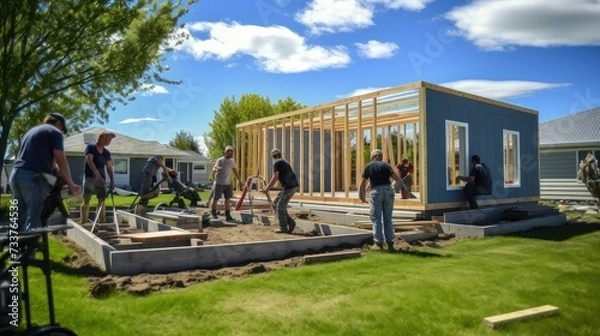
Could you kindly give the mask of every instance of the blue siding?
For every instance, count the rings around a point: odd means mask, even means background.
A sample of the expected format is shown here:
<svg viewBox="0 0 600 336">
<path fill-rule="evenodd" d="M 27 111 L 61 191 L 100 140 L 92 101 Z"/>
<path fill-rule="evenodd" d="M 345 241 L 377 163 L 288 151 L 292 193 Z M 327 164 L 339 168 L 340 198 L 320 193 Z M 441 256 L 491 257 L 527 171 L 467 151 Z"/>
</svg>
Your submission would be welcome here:
<svg viewBox="0 0 600 336">
<path fill-rule="evenodd" d="M 445 125 L 446 120 L 461 122 L 468 124 L 468 156 L 478 154 L 485 163 L 491 168 L 494 187 L 492 198 L 498 199 L 539 196 L 538 151 L 538 115 L 526 113 L 520 111 L 430 89 L 426 89 L 426 95 L 427 159 L 429 164 L 426 169 L 428 197 L 428 204 L 465 201 L 461 190 L 446 190 L 445 137 L 446 132 Z M 521 177 L 521 187 L 504 188 L 503 178 L 503 130 L 520 132 Z"/>
</svg>

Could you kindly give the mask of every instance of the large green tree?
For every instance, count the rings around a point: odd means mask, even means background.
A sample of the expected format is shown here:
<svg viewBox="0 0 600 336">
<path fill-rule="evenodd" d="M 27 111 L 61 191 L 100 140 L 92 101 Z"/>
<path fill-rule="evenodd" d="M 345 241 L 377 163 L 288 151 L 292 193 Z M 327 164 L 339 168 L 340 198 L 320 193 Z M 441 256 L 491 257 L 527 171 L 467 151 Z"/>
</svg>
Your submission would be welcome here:
<svg viewBox="0 0 600 336">
<path fill-rule="evenodd" d="M 224 148 L 228 145 L 235 145 L 235 128 L 236 124 L 273 115 L 280 113 L 296 110 L 305 107 L 305 106 L 288 97 L 273 104 L 268 97 L 263 97 L 257 94 L 243 94 L 238 102 L 234 96 L 225 98 L 221 104 L 219 110 L 215 111 L 213 121 L 209 123 L 211 131 L 204 134 L 204 138 L 208 149 L 208 154 L 210 158 L 214 160 L 223 155 Z"/>
<path fill-rule="evenodd" d="M 194 0 L 1 0 L 0 6 L 0 156 L 4 157 L 10 137 L 16 145 L 24 132 L 40 122 L 48 112 L 61 112 L 67 119 L 71 130 L 77 130 L 94 122 L 106 122 L 116 103 L 126 103 L 145 83 L 170 82 L 161 75 L 165 68 L 160 64 L 169 48 L 185 37 L 173 34 L 180 18 Z M 0 160 L 1 169 L 4 160 Z"/>
<path fill-rule="evenodd" d="M 173 140 L 169 141 L 169 145 L 175 148 L 183 150 L 190 150 L 195 152 L 199 154 L 203 154 L 200 149 L 199 144 L 197 140 L 190 131 L 188 132 L 182 129 L 178 131 Z"/>
</svg>

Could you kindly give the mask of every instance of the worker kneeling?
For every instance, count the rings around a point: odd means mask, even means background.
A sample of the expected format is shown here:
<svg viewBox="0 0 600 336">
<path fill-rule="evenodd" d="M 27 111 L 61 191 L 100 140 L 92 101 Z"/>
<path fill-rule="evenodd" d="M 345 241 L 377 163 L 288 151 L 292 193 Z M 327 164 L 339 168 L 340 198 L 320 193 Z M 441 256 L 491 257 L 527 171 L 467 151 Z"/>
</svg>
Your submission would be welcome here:
<svg viewBox="0 0 600 336">
<path fill-rule="evenodd" d="M 194 188 L 185 186 L 179 179 L 178 176 L 179 175 L 177 171 L 169 169 L 168 174 L 172 181 L 171 182 L 170 187 L 174 190 L 176 194 L 174 198 L 170 203 L 169 206 L 171 206 L 176 202 L 180 208 L 186 208 L 185 203 L 181 197 L 189 200 L 192 207 L 199 207 L 198 202 L 202 200 L 199 195 Z"/>
</svg>

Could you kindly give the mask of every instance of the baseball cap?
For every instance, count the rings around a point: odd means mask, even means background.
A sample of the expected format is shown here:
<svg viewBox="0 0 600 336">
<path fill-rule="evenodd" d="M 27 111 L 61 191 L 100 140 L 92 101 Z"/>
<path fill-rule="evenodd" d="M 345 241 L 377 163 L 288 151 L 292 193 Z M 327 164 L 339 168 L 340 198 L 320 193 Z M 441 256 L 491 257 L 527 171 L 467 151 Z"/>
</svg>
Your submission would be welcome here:
<svg viewBox="0 0 600 336">
<path fill-rule="evenodd" d="M 66 121 L 63 115 L 59 113 L 50 113 L 49 116 L 50 117 L 61 122 L 63 126 L 63 133 L 68 134 L 68 130 L 67 128 Z"/>
<path fill-rule="evenodd" d="M 226 152 L 230 150 L 232 151 L 234 150 L 233 146 L 227 145 L 229 146 L 226 146 L 224 151 Z"/>
<path fill-rule="evenodd" d="M 371 152 L 371 159 L 372 159 L 376 156 L 383 155 L 383 153 L 380 149 L 376 149 Z"/>
<path fill-rule="evenodd" d="M 281 155 L 281 151 L 279 149 L 275 148 L 271 151 L 271 156 L 280 155 Z"/>
<path fill-rule="evenodd" d="M 116 137 L 116 134 L 112 132 L 105 130 L 104 130 L 100 132 L 97 137 L 98 139 L 105 135 L 110 135 L 112 139 Z"/>
</svg>

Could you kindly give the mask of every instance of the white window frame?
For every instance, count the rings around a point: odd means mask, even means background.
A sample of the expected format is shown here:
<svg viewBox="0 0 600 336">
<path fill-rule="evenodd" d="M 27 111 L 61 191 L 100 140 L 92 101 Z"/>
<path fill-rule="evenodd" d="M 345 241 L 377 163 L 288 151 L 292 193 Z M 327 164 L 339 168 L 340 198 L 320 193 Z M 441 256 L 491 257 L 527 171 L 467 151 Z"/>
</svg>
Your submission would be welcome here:
<svg viewBox="0 0 600 336">
<path fill-rule="evenodd" d="M 128 175 L 129 173 L 129 158 L 127 157 L 113 157 L 112 159 L 113 173 L 115 174 L 124 175 Z M 126 172 L 117 172 L 115 168 L 116 168 L 116 164 L 115 164 L 117 160 L 124 160 L 126 163 Z"/>
<path fill-rule="evenodd" d="M 207 165 L 206 163 L 202 163 L 198 162 L 200 163 L 192 163 L 192 170 L 198 172 L 206 172 L 207 170 Z M 204 168 L 198 168 L 197 170 L 196 166 L 201 166 Z"/>
<path fill-rule="evenodd" d="M 450 178 L 448 169 L 449 167 L 449 148 L 450 146 L 449 141 L 450 135 L 449 130 L 451 126 L 464 127 L 465 131 L 464 140 L 465 143 L 463 147 L 465 154 L 460 158 L 459 167 L 465 167 L 464 170 L 459 171 L 459 175 L 468 176 L 469 172 L 470 165 L 469 146 L 469 134 L 468 123 L 461 122 L 450 120 L 445 120 L 445 142 L 444 140 L 445 147 L 445 174 L 446 190 L 458 190 L 462 188 L 464 184 L 451 185 L 449 181 Z"/>
<path fill-rule="evenodd" d="M 502 140 L 503 152 L 503 175 L 504 187 L 507 188 L 521 187 L 521 168 L 520 145 L 520 132 L 511 130 L 503 129 L 503 136 Z M 516 136 L 516 172 L 516 176 L 511 184 L 507 182 L 507 157 L 506 153 L 507 149 L 507 145 L 506 140 L 508 136 L 512 137 Z"/>
</svg>

